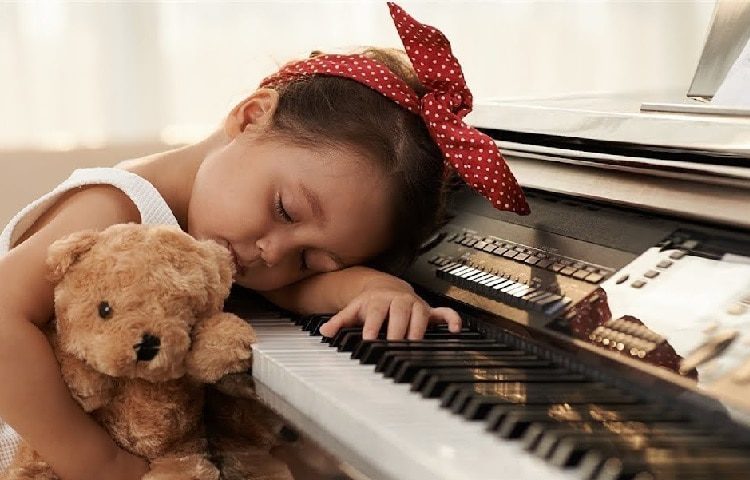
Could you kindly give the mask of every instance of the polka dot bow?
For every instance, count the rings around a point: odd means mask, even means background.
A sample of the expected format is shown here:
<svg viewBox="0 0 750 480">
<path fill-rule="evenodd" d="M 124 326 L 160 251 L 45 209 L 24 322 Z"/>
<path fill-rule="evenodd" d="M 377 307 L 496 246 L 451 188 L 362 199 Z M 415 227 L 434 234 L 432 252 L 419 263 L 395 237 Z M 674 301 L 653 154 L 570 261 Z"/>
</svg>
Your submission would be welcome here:
<svg viewBox="0 0 750 480">
<path fill-rule="evenodd" d="M 489 200 L 498 209 L 525 215 L 531 213 L 524 194 L 492 139 L 462 121 L 463 117 L 472 110 L 472 95 L 467 86 L 460 65 L 452 53 L 449 41 L 438 29 L 419 23 L 393 2 L 388 2 L 390 12 L 407 54 L 421 83 L 426 87 L 427 93 L 420 98 L 406 83 L 382 63 L 361 55 L 320 55 L 313 58 L 287 64 L 278 72 L 261 81 L 261 87 L 272 87 L 311 75 L 332 75 L 352 79 L 373 89 L 410 111 L 422 117 L 433 139 L 443 153 L 445 163 L 456 170 L 467 183 Z"/>
</svg>

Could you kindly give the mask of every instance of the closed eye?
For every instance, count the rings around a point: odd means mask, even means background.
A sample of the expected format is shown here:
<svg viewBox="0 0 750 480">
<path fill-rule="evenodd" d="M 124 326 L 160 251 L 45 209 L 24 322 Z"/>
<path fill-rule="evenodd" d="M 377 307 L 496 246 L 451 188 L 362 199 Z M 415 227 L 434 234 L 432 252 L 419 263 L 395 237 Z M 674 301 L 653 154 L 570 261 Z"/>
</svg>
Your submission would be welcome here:
<svg viewBox="0 0 750 480">
<path fill-rule="evenodd" d="M 286 223 L 293 223 L 294 221 L 285 209 L 279 192 L 278 194 L 277 192 L 275 200 L 274 207 L 278 216 Z"/>
</svg>

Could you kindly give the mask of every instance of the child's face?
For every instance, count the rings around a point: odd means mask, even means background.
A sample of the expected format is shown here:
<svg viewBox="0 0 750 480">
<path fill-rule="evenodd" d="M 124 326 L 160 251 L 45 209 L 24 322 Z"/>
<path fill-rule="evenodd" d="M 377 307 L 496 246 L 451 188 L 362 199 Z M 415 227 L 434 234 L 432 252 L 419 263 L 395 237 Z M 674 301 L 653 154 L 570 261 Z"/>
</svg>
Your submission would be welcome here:
<svg viewBox="0 0 750 480">
<path fill-rule="evenodd" d="M 384 176 L 353 150 L 340 147 L 313 149 L 296 146 L 279 139 L 259 139 L 250 134 L 241 134 L 224 147 L 205 158 L 196 176 L 189 205 L 188 218 L 188 232 L 200 239 L 213 239 L 231 248 L 237 257 L 240 267 L 235 279 L 238 284 L 259 291 L 279 288 L 316 273 L 336 270 L 363 262 L 386 248 L 389 241 L 388 189 Z"/>
</svg>

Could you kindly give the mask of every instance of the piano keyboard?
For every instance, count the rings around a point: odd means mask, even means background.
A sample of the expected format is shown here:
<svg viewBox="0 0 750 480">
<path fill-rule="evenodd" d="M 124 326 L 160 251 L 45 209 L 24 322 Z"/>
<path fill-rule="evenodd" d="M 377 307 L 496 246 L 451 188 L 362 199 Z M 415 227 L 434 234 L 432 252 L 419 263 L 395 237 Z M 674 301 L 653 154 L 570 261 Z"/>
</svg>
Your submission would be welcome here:
<svg viewBox="0 0 750 480">
<path fill-rule="evenodd" d="M 317 423 L 341 443 L 356 451 L 374 471 L 374 479 L 455 479 L 496 480 L 505 472 L 513 472 L 513 478 L 521 480 L 551 478 L 559 473 L 556 469 L 526 454 L 521 444 L 504 442 L 485 432 L 482 424 L 465 421 L 440 406 L 438 401 L 427 401 L 411 392 L 409 383 L 395 383 L 374 372 L 374 365 L 358 363 L 350 358 L 350 352 L 340 352 L 286 319 L 252 320 L 258 339 L 253 346 L 253 375 L 255 379 L 283 398 L 303 414 Z M 577 478 L 559 476 L 555 478 Z"/>
<path fill-rule="evenodd" d="M 453 335 L 443 328 L 431 328 L 423 341 L 361 341 L 361 328 L 343 328 L 333 339 L 321 339 L 316 329 L 329 317 L 309 316 L 292 321 L 281 319 L 251 320 L 259 339 L 253 347 L 253 374 L 257 381 L 357 455 L 366 468 L 359 468 L 375 478 L 404 479 L 590 479 L 601 480 L 712 479 L 744 479 L 750 469 L 749 444 L 724 431 L 716 431 L 665 405 L 657 404 L 636 393 L 620 389 L 529 350 L 488 338 L 468 329 Z"/>
</svg>

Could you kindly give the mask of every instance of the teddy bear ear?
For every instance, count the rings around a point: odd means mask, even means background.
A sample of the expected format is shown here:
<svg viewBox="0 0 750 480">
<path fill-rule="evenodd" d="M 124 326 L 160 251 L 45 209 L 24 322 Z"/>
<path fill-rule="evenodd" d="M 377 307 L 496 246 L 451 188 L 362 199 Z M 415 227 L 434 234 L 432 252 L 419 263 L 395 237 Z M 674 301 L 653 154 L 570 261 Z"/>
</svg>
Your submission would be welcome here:
<svg viewBox="0 0 750 480">
<path fill-rule="evenodd" d="M 220 309 L 229 293 L 232 283 L 235 270 L 234 264 L 230 253 L 228 249 L 211 240 L 205 240 L 200 242 L 202 248 L 204 252 L 204 257 L 208 263 L 203 266 L 210 278 L 216 279 L 213 281 L 209 281 L 207 287 L 209 309 Z"/>
<path fill-rule="evenodd" d="M 48 279 L 53 282 L 58 282 L 75 262 L 95 244 L 99 236 L 99 232 L 91 230 L 87 230 L 74 233 L 68 236 L 53 242 L 48 249 L 48 253 L 46 261 L 48 268 Z"/>
</svg>

